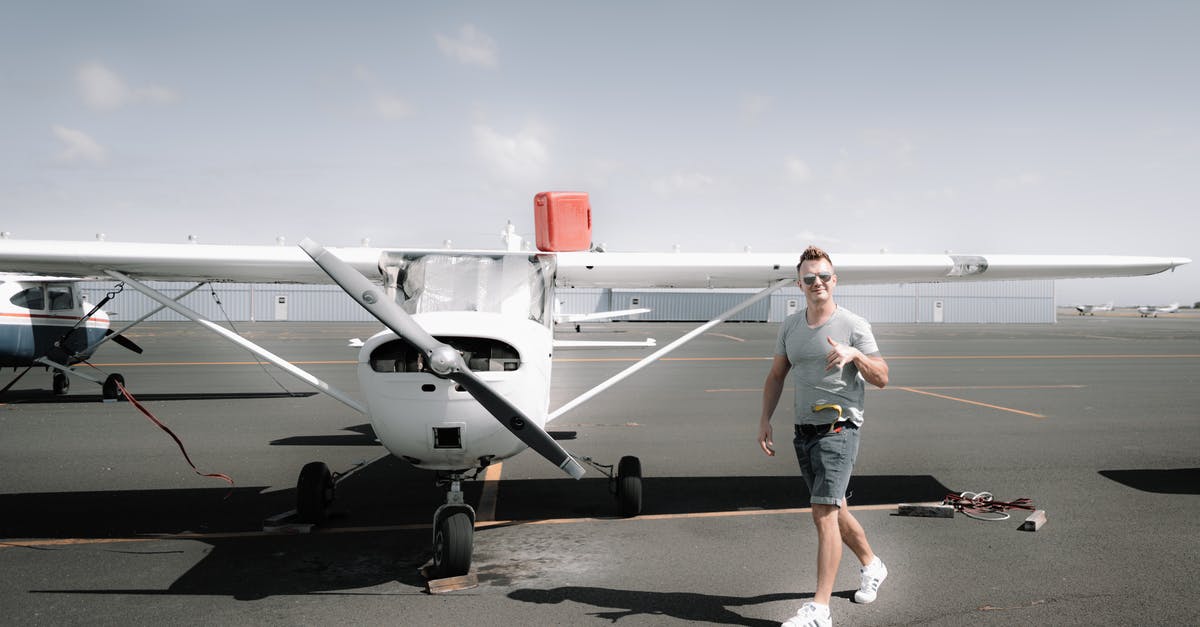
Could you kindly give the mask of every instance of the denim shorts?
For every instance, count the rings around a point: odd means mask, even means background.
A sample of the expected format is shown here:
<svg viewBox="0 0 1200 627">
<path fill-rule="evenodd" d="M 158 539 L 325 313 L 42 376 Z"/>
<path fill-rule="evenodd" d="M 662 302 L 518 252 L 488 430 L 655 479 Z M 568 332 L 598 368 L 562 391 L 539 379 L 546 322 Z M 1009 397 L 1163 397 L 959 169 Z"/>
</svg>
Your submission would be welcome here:
<svg viewBox="0 0 1200 627">
<path fill-rule="evenodd" d="M 846 494 L 853 466 L 856 460 L 860 438 L 858 428 L 843 428 L 840 432 L 814 436 L 795 435 L 794 445 L 803 478 L 811 496 L 810 504 L 840 505 Z"/>
</svg>

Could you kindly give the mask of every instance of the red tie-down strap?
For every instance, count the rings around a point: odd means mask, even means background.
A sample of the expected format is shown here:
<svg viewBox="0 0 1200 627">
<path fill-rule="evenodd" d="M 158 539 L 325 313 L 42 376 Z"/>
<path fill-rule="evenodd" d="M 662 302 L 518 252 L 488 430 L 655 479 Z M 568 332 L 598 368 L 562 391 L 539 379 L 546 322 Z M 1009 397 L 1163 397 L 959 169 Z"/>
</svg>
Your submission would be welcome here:
<svg viewBox="0 0 1200 627">
<path fill-rule="evenodd" d="M 996 501 L 990 492 L 963 492 L 956 494 L 947 494 L 942 503 L 953 506 L 956 510 L 970 517 L 982 520 L 1004 520 L 1009 518 L 1008 509 L 1020 509 L 1032 511 L 1036 509 L 1029 498 L 1020 498 L 1010 502 Z"/>
<path fill-rule="evenodd" d="M 196 474 L 205 477 L 219 478 L 230 484 L 231 491 L 225 495 L 227 499 L 235 484 L 232 478 L 227 475 L 219 473 L 202 473 L 191 460 L 181 440 L 173 431 L 160 421 L 128 391 L 118 379 L 113 379 L 119 391 L 128 401 L 132 405 L 156 425 L 165 432 L 175 441 L 184 457 Z"/>
</svg>

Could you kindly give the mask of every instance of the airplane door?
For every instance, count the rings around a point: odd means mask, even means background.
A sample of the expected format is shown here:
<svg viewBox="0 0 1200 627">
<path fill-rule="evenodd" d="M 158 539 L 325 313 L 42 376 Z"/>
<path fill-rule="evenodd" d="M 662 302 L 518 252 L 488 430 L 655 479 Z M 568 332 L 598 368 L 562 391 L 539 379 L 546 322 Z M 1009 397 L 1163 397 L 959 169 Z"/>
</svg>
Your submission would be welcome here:
<svg viewBox="0 0 1200 627">
<path fill-rule="evenodd" d="M 944 320 L 944 305 L 942 300 L 937 300 L 933 302 L 933 323 L 942 323 Z"/>
<path fill-rule="evenodd" d="M 280 294 L 276 296 L 275 307 L 275 312 L 274 319 L 277 320 L 284 321 L 288 320 L 288 296 L 284 294 Z"/>
</svg>

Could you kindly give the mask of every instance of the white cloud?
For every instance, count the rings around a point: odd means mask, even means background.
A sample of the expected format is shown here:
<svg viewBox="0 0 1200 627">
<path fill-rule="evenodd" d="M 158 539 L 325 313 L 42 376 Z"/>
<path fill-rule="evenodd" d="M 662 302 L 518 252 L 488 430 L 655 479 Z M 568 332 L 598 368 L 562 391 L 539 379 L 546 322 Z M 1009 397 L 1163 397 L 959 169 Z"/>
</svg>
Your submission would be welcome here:
<svg viewBox="0 0 1200 627">
<path fill-rule="evenodd" d="M 711 176 L 697 172 L 676 172 L 666 177 L 660 178 L 652 183 L 651 188 L 657 194 L 663 196 L 698 193 L 713 186 L 716 182 Z"/>
<path fill-rule="evenodd" d="M 384 120 L 399 120 L 411 116 L 414 112 L 414 108 L 406 98 L 388 91 L 372 70 L 364 66 L 357 66 L 352 71 L 353 78 L 358 82 L 366 85 L 371 95 L 371 109 Z"/>
<path fill-rule="evenodd" d="M 535 178 L 542 175 L 549 160 L 549 151 L 546 140 L 543 138 L 544 132 L 536 128 L 526 128 L 511 136 L 506 136 L 485 125 L 477 125 L 474 130 L 476 150 L 480 157 L 492 167 L 504 175 L 526 178 Z"/>
<path fill-rule="evenodd" d="M 89 62 L 80 66 L 76 73 L 76 82 L 85 103 L 93 109 L 108 110 L 120 108 L 127 105 L 144 103 L 153 104 L 167 104 L 178 100 L 178 95 L 171 89 L 155 85 L 136 88 L 130 87 L 116 72 L 97 62 Z"/>
<path fill-rule="evenodd" d="M 389 120 L 397 120 L 410 116 L 413 112 L 413 108 L 406 100 L 401 97 L 392 95 L 379 95 L 375 97 L 373 102 L 375 111 L 383 118 Z"/>
<path fill-rule="evenodd" d="M 438 46 L 442 53 L 466 65 L 474 65 L 487 68 L 496 67 L 498 63 L 496 46 L 494 41 L 491 37 L 477 29 L 474 25 L 466 24 L 460 30 L 457 39 L 437 33 L 436 38 Z"/>
<path fill-rule="evenodd" d="M 802 184 L 809 183 L 813 178 L 813 174 L 809 165 L 805 161 L 793 156 L 786 158 L 784 166 L 786 179 L 791 182 Z"/>
<path fill-rule="evenodd" d="M 53 125 L 51 129 L 56 138 L 62 143 L 63 147 L 56 158 L 61 162 L 66 163 L 87 162 L 101 164 L 107 161 L 107 150 L 84 132 L 57 125 Z"/>
</svg>

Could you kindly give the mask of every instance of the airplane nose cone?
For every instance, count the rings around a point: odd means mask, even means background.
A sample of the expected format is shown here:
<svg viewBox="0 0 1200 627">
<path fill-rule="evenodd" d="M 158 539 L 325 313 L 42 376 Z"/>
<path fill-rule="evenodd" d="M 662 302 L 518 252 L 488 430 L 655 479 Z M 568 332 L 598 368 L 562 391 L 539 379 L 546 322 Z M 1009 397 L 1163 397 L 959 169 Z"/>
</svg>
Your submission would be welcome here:
<svg viewBox="0 0 1200 627">
<path fill-rule="evenodd" d="M 443 345 L 434 349 L 430 356 L 430 369 L 435 373 L 439 375 L 446 375 L 452 372 L 458 361 L 458 353 L 451 347 L 447 345 Z"/>
</svg>

